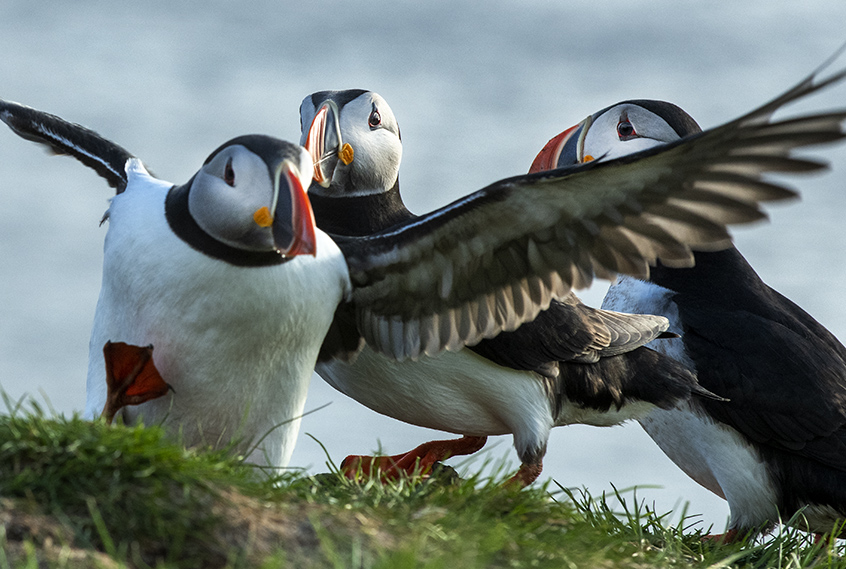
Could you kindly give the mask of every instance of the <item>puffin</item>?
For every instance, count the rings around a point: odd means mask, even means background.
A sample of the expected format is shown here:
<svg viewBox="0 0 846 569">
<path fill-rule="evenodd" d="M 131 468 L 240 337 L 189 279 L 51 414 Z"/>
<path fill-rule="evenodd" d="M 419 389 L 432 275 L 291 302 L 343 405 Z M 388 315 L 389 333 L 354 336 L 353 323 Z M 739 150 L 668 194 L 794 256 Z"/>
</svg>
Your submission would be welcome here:
<svg viewBox="0 0 846 569">
<path fill-rule="evenodd" d="M 117 190 L 108 207 L 102 285 L 90 339 L 87 414 L 93 418 L 105 407 L 107 392 L 103 349 L 108 341 L 153 348 L 152 361 L 162 379 L 173 387 L 171 394 L 120 410 L 127 422 L 161 423 L 186 443 L 233 449 L 254 463 L 274 468 L 288 464 L 311 372 L 317 362 L 353 358 L 363 343 L 399 362 L 461 349 L 533 320 L 555 300 L 566 301 L 572 289 L 620 273 L 646 278 L 651 263 L 691 265 L 694 247 L 722 249 L 731 243 L 726 225 L 763 217 L 759 202 L 793 195 L 778 185 L 759 185 L 759 174 L 773 169 L 795 171 L 808 163 L 784 156 L 791 148 L 830 140 L 840 119 L 826 115 L 793 119 L 803 137 L 774 135 L 762 150 L 754 135 L 769 128 L 765 117 L 732 131 L 716 130 L 696 142 L 647 151 L 632 168 L 629 160 L 606 160 L 503 179 L 432 212 L 363 237 L 343 239 L 316 228 L 305 189 L 315 175 L 322 182 L 367 159 L 366 148 L 342 142 L 338 112 L 320 111 L 304 147 L 261 134 L 236 137 L 215 149 L 193 177 L 180 186 L 156 178 L 128 151 L 80 125 L 15 103 L 0 101 L 0 119 L 19 135 L 90 166 Z M 541 399 L 520 393 L 521 400 L 507 403 L 512 416 L 531 422 L 541 415 L 530 408 Z M 755 188 L 735 201 L 720 198 L 726 185 L 747 187 Z M 837 81 L 834 76 L 784 97 L 784 103 Z M 474 400 L 483 403 L 513 393 L 507 384 L 499 392 L 486 384 L 487 392 Z M 559 399 L 547 383 L 535 381 L 530 389 L 547 395 L 544 407 Z M 377 108 L 366 114 L 375 132 L 385 131 Z M 542 424 L 519 432 L 528 436 L 545 431 Z M 629 325 L 607 336 L 629 335 Z M 691 189 L 700 180 L 707 187 Z"/>
<path fill-rule="evenodd" d="M 463 225 L 504 188 L 520 187 L 546 173 L 562 199 L 569 190 L 580 196 L 563 211 L 561 221 L 573 231 L 557 253 L 577 258 L 593 255 L 592 270 L 572 272 L 567 289 L 520 326 L 491 331 L 439 352 L 426 350 L 385 358 L 383 336 L 371 334 L 353 361 L 320 357 L 315 371 L 333 387 L 375 411 L 408 423 L 462 435 L 459 439 L 428 442 L 407 453 L 385 457 L 348 456 L 341 465 L 348 477 L 373 468 L 386 477 L 430 469 L 437 460 L 478 451 L 490 435 L 512 434 L 521 465 L 511 481 L 525 486 L 539 477 L 551 427 L 576 423 L 605 426 L 644 416 L 656 408 L 671 409 L 690 400 L 722 401 L 720 392 L 701 388 L 680 363 L 643 345 L 666 335 L 668 323 L 664 318 L 594 309 L 583 305 L 570 289 L 589 284 L 593 277 L 619 273 L 647 279 L 650 265 L 659 260 L 670 266 L 690 266 L 694 259 L 691 248 L 718 250 L 730 247 L 728 235 L 709 240 L 693 235 L 706 227 L 761 219 L 757 201 L 793 197 L 793 191 L 760 179 L 765 171 L 804 171 L 821 167 L 817 163 L 788 156 L 793 147 L 841 140 L 841 114 L 835 113 L 771 122 L 770 116 L 777 108 L 841 80 L 843 72 L 819 82 L 814 78 L 738 120 L 685 141 L 614 159 L 575 164 L 500 181 L 430 214 L 415 216 L 402 204 L 398 179 L 401 150 L 400 130 L 393 112 L 381 96 L 366 90 L 324 91 L 307 96 L 300 107 L 302 141 L 315 155 L 315 180 L 308 191 L 319 228 L 330 234 L 345 252 L 375 239 L 400 238 L 448 217 Z M 544 198 L 528 193 L 516 216 L 485 217 L 494 232 L 509 234 L 515 225 L 535 224 L 548 213 Z M 458 232 L 447 246 L 467 250 L 465 261 L 471 268 L 486 262 L 492 253 L 467 240 L 471 232 Z M 495 254 L 504 269 L 522 266 L 525 261 Z M 557 233 L 535 233 L 534 244 L 558 237 Z M 675 240 L 674 251 L 653 249 L 656 239 L 665 244 Z M 597 209 L 587 224 L 583 206 L 589 202 Z M 528 243 L 529 264 L 541 259 Z M 629 194 L 624 199 L 612 195 L 620 190 Z"/>
<path fill-rule="evenodd" d="M 304 188 L 311 179 L 314 148 L 307 149 L 262 135 L 239 136 L 216 149 L 188 182 L 179 186 L 151 176 L 141 161 L 115 143 L 82 126 L 16 103 L 0 101 L 0 118 L 20 137 L 47 146 L 53 153 L 70 155 L 93 169 L 117 190 L 103 219 L 109 223 L 104 250 L 103 282 L 90 341 L 86 416 L 163 425 L 187 445 L 226 447 L 265 467 L 285 467 L 293 449 L 308 383 L 317 359 L 343 361 L 357 354 L 364 340 L 392 359 L 402 360 L 424 353 L 436 354 L 534 318 L 556 296 L 565 297 L 574 278 L 589 279 L 594 270 L 608 270 L 590 253 L 597 239 L 557 216 L 514 227 L 511 235 L 491 230 L 487 217 L 518 217 L 527 196 L 544 197 L 561 209 L 569 205 L 558 198 L 559 175 L 521 176 L 480 192 L 429 217 L 409 223 L 401 235 L 393 231 L 344 244 L 343 252 L 330 236 L 316 227 Z M 686 253 L 682 240 L 662 235 L 659 223 L 643 242 L 668 256 Z M 691 232 L 705 240 L 724 240 L 725 227 L 715 224 Z M 586 248 L 577 258 L 567 255 L 565 244 L 577 237 Z M 468 236 L 462 248 L 454 248 L 457 232 Z M 664 321 L 650 317 L 639 319 L 661 329 Z M 640 333 L 623 326 L 607 335 Z M 486 259 L 473 258 L 487 250 Z"/>
<path fill-rule="evenodd" d="M 398 361 L 426 353 L 435 354 L 535 318 L 556 296 L 566 298 L 571 281 L 590 278 L 593 270 L 610 270 L 592 255 L 598 239 L 561 216 L 532 220 L 508 234 L 490 230 L 489 217 L 526 218 L 519 212 L 528 197 L 546 199 L 563 210 L 573 199 L 559 200 L 560 175 L 521 176 L 484 190 L 425 219 L 414 219 L 398 234 L 396 229 L 339 246 L 328 234 L 316 228 L 304 187 L 312 180 L 314 148 L 306 149 L 262 134 L 237 137 L 217 148 L 189 181 L 179 186 L 151 176 L 142 162 L 125 149 L 82 126 L 16 103 L 0 101 L 0 118 L 20 137 L 45 145 L 54 153 L 70 155 L 92 168 L 116 190 L 103 220 L 109 223 L 104 249 L 103 280 L 90 341 L 86 415 L 112 421 L 117 414 L 127 423 L 161 424 L 186 444 L 229 448 L 264 467 L 285 467 L 292 451 L 309 380 L 317 359 L 342 361 L 358 352 L 363 340 Z M 636 326 L 616 325 L 609 316 L 608 345 L 627 343 L 632 336 L 654 337 L 665 324 L 662 319 L 637 317 L 643 333 Z M 669 257 L 686 254 L 682 240 L 663 236 L 660 222 L 644 237 L 644 244 Z M 727 233 L 721 224 L 690 231 L 704 240 L 722 241 Z M 569 256 L 565 244 L 577 239 L 585 248 L 578 257 Z M 696 386 L 689 377 L 673 389 L 686 393 Z M 455 248 L 457 234 L 464 234 L 463 247 Z M 590 210 L 588 193 L 578 200 Z M 535 382 L 535 391 L 548 388 Z M 349 161 L 349 149 L 340 155 Z"/>
<path fill-rule="evenodd" d="M 89 129 L 23 105 L 1 101 L 0 118 L 21 137 L 46 145 L 52 152 L 71 155 L 100 174 L 115 190 L 103 220 L 108 223 L 104 247 L 102 283 L 90 339 L 85 416 L 93 419 L 102 413 L 110 423 L 117 413 L 127 423 L 159 424 L 186 446 L 225 448 L 258 467 L 286 467 L 294 446 L 312 372 L 321 345 L 333 320 L 334 308 L 348 292 L 349 280 L 343 255 L 331 239 L 316 229 L 306 191 L 314 171 L 309 153 L 298 145 L 258 134 L 236 137 L 214 150 L 191 179 L 179 185 L 153 177 L 138 158 Z"/>
<path fill-rule="evenodd" d="M 697 398 L 679 401 L 672 408 L 655 408 L 638 422 L 673 462 L 699 484 L 727 501 L 731 512 L 726 533 L 705 537 L 729 543 L 768 530 L 781 521 L 818 534 L 839 531 L 846 516 L 846 349 L 838 339 L 800 307 L 764 283 L 735 246 L 718 251 L 696 251 L 694 267 L 675 267 L 658 262 L 646 279 L 620 275 L 610 287 L 601 306 L 605 309 L 666 316 L 676 337 L 649 344 L 653 349 L 675 359 L 697 376 L 701 386 L 726 398 L 721 401 Z M 645 150 L 685 144 L 705 137 L 692 117 L 675 104 L 653 100 L 631 100 L 611 105 L 552 139 L 537 157 L 531 171 L 637 155 Z M 804 138 L 796 120 L 769 127 L 757 140 L 762 145 L 774 142 L 776 136 Z M 840 139 L 835 124 L 846 117 L 846 111 L 828 115 L 831 122 L 830 140 Z M 749 114 L 731 127 L 738 128 L 757 117 Z M 819 168 L 807 162 L 808 171 Z M 729 200 L 738 194 L 726 193 Z"/>
</svg>

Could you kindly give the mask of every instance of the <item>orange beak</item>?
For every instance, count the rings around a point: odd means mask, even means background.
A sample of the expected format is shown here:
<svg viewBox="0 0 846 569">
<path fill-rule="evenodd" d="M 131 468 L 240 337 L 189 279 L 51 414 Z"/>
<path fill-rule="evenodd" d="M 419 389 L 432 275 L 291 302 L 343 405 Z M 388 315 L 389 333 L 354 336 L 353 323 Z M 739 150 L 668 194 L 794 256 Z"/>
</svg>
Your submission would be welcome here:
<svg viewBox="0 0 846 569">
<path fill-rule="evenodd" d="M 555 169 L 569 166 L 586 161 L 584 154 L 584 138 L 593 118 L 589 117 L 580 123 L 564 131 L 550 140 L 537 155 L 530 168 L 529 173 Z"/>
<path fill-rule="evenodd" d="M 318 110 L 310 126 L 303 146 L 311 154 L 314 165 L 314 180 L 323 187 L 329 187 L 338 160 L 342 145 L 339 123 L 339 114 L 337 106 L 333 101 L 326 101 Z"/>
<path fill-rule="evenodd" d="M 281 254 L 288 257 L 307 254 L 316 256 L 316 224 L 310 201 L 293 164 L 288 161 L 284 161 L 277 169 L 275 186 L 276 196 L 272 226 L 273 237 L 276 248 Z M 287 187 L 287 194 L 284 190 L 283 184 Z"/>
</svg>

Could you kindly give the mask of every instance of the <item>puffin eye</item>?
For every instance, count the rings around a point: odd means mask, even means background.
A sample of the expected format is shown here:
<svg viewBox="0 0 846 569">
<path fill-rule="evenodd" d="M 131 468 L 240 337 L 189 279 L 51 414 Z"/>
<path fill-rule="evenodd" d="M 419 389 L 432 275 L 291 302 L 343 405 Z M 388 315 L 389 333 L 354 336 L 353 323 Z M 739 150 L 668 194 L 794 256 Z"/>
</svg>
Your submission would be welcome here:
<svg viewBox="0 0 846 569">
<path fill-rule="evenodd" d="M 232 159 L 230 158 L 227 162 L 225 166 L 224 175 L 224 182 L 230 186 L 234 187 L 235 181 L 235 175 L 234 170 L 232 167 Z"/>
<path fill-rule="evenodd" d="M 370 128 L 374 128 L 378 127 L 381 123 L 382 119 L 380 114 L 378 110 L 374 108 L 370 114 L 368 121 Z"/>
<path fill-rule="evenodd" d="M 628 120 L 624 119 L 618 123 L 617 128 L 617 132 L 620 140 L 623 141 L 629 140 L 638 136 L 632 124 Z"/>
</svg>

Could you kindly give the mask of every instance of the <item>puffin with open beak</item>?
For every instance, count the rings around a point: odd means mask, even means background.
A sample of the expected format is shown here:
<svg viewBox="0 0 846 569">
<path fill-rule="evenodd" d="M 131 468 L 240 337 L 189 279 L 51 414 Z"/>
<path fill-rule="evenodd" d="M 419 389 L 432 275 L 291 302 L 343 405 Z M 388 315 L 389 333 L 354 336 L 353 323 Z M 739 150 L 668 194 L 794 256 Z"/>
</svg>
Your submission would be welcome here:
<svg viewBox="0 0 846 569">
<path fill-rule="evenodd" d="M 842 112 L 771 122 L 770 115 L 778 108 L 842 79 L 842 72 L 822 81 L 809 80 L 742 118 L 695 137 L 617 159 L 605 159 L 502 180 L 431 213 L 416 217 L 406 209 L 399 194 L 398 173 L 401 156 L 400 130 L 387 102 L 373 92 L 358 90 L 318 92 L 305 98 L 301 107 L 302 142 L 312 150 L 317 174 L 309 192 L 319 227 L 333 236 L 350 263 L 354 289 L 351 302 L 338 309 L 345 322 L 356 322 L 367 343 L 354 362 L 322 357 L 316 371 L 332 386 L 375 411 L 409 423 L 463 435 L 459 440 L 429 442 L 408 453 L 379 459 L 376 465 L 388 475 L 430 467 L 436 460 L 477 451 L 489 435 L 512 434 L 522 465 L 513 480 L 526 485 L 539 476 L 551 427 L 575 423 L 610 425 L 709 395 L 677 363 L 641 346 L 662 335 L 668 325 L 664 318 L 623 314 L 584 307 L 570 289 L 589 285 L 593 277 L 624 273 L 645 279 L 656 260 L 675 267 L 693 264 L 692 247 L 716 250 L 731 246 L 724 225 L 761 219 L 760 201 L 794 196 L 789 189 L 760 179 L 766 171 L 802 172 L 823 167 L 818 163 L 789 156 L 792 149 L 841 139 Z M 355 303 L 377 287 L 396 286 L 385 273 L 359 277 L 357 251 L 368 249 L 407 267 L 419 259 L 406 253 L 410 238 L 434 244 L 431 267 L 451 267 L 451 272 L 411 271 L 415 278 L 406 280 L 407 309 L 377 324 L 379 306 L 363 312 Z M 506 295 L 487 295 L 469 305 L 452 307 L 445 298 L 456 290 L 466 299 L 508 275 L 529 277 Z M 343 462 L 348 473 L 373 464 L 369 458 L 352 456 Z M 535 280 L 531 273 L 555 267 L 553 281 Z M 423 315 L 435 303 L 445 307 L 436 319 Z M 529 306 L 535 307 L 516 318 L 502 316 Z M 585 125 L 566 139 L 578 142 Z"/>
<path fill-rule="evenodd" d="M 698 376 L 701 385 L 729 399 L 720 402 L 699 398 L 681 402 L 669 409 L 655 409 L 639 422 L 671 460 L 698 483 L 728 501 L 731 514 L 727 533 L 709 538 L 730 541 L 792 519 L 795 526 L 821 534 L 831 532 L 846 516 L 846 349 L 828 330 L 795 304 L 765 284 L 734 246 L 718 252 L 695 252 L 695 267 L 681 268 L 658 264 L 646 279 L 621 276 L 610 286 L 602 308 L 661 315 L 670 319 L 669 331 L 679 336 L 649 346 L 677 360 Z M 531 171 L 541 171 L 599 159 L 603 161 L 703 137 L 703 133 L 693 118 L 674 104 L 652 100 L 631 100 L 612 105 L 552 139 L 537 157 Z M 760 138 L 759 143 L 776 142 L 777 136 L 802 138 L 801 128 L 787 121 Z M 840 135 L 832 129 L 832 140 Z"/>
</svg>

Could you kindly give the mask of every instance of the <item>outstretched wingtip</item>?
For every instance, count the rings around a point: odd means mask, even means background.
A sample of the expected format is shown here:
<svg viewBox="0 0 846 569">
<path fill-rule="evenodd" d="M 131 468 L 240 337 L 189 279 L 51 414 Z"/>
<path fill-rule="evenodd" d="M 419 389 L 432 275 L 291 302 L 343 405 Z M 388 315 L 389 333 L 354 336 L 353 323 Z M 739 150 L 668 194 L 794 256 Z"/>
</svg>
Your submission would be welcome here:
<svg viewBox="0 0 846 569">
<path fill-rule="evenodd" d="M 70 155 L 97 172 L 119 194 L 125 189 L 127 182 L 126 164 L 134 156 L 120 146 L 106 139 L 97 133 L 81 125 L 69 122 L 57 116 L 17 103 L 0 99 L 0 119 L 16 134 L 24 139 L 44 145 L 54 154 Z"/>
<path fill-rule="evenodd" d="M 825 77 L 821 77 L 823 73 L 837 62 L 846 50 L 846 41 L 839 48 L 808 75 L 788 90 L 757 109 L 742 117 L 737 121 L 752 120 L 769 120 L 773 113 L 782 107 L 794 101 L 826 88 L 831 85 L 839 82 L 846 78 L 846 66 Z"/>
</svg>

